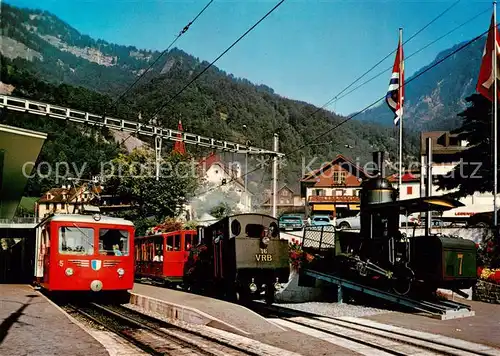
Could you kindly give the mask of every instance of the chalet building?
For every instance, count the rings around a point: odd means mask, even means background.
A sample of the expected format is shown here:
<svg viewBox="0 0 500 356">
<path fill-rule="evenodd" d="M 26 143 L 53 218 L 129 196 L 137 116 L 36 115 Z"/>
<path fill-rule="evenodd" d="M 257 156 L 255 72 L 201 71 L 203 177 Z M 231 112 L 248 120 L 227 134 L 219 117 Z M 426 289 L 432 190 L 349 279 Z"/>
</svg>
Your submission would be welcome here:
<svg viewBox="0 0 500 356">
<path fill-rule="evenodd" d="M 41 219 L 52 213 L 73 214 L 77 214 L 81 212 L 84 205 L 89 205 L 95 200 L 96 196 L 95 192 L 92 192 L 86 185 L 76 188 L 64 185 L 59 188 L 52 188 L 48 191 L 37 201 L 35 209 L 37 217 Z"/>
<path fill-rule="evenodd" d="M 426 141 L 429 136 L 432 141 L 432 171 L 433 177 L 441 175 L 445 175 L 452 171 L 456 165 L 460 163 L 456 154 L 467 149 L 467 142 L 459 139 L 458 135 L 445 131 L 434 131 L 432 132 L 425 132 L 421 134 L 421 146 L 420 150 L 421 160 L 421 174 L 423 177 L 423 184 L 421 190 L 421 195 L 425 194 L 426 172 L 426 160 L 427 150 Z M 459 218 L 468 217 L 480 212 L 484 212 L 493 211 L 493 196 L 491 192 L 486 193 L 475 193 L 459 200 L 466 206 L 443 212 L 443 217 L 448 218 Z M 444 195 L 453 191 L 449 191 L 439 190 L 434 180 L 432 188 L 432 195 Z"/>
<path fill-rule="evenodd" d="M 239 196 L 240 200 L 238 206 L 242 211 L 249 212 L 251 211 L 252 203 L 252 193 L 246 189 L 245 191 L 245 184 L 241 172 L 242 170 L 240 164 L 226 164 L 217 154 L 213 153 L 199 161 L 198 166 L 200 176 L 204 177 L 207 187 L 216 187 L 220 186 L 221 191 L 227 191 L 232 190 Z"/>
<path fill-rule="evenodd" d="M 295 194 L 293 190 L 286 185 L 278 189 L 276 203 L 278 213 L 304 213 L 304 200 L 299 194 Z M 263 209 L 271 211 L 272 207 L 272 193 L 269 189 L 265 193 L 266 197 L 263 204 L 261 206 Z"/>
<path fill-rule="evenodd" d="M 72 187 L 68 185 L 64 185 L 60 188 L 52 188 L 48 191 L 36 202 L 35 210 L 37 218 L 42 219 L 51 213 L 70 214 L 77 214 L 82 212 L 84 205 L 97 205 L 103 213 L 129 208 L 133 205 L 129 202 L 125 202 L 118 197 L 108 194 L 104 194 L 101 188 L 90 187 L 86 184 L 76 188 Z"/>
<path fill-rule="evenodd" d="M 360 206 L 359 192 L 361 188 L 361 181 L 366 178 L 367 174 L 364 170 L 349 159 L 342 155 L 339 155 L 326 165 L 316 170 L 305 175 L 301 180 L 301 194 L 305 199 L 306 211 L 307 215 L 320 214 L 326 214 L 336 217 L 343 217 L 355 215 L 359 212 Z"/>
</svg>

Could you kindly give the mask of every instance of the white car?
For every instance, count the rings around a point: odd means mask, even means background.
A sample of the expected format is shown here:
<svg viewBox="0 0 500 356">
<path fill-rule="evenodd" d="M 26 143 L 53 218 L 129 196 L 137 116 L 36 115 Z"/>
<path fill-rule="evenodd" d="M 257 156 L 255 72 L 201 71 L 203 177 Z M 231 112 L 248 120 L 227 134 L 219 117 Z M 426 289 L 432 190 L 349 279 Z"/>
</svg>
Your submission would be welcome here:
<svg viewBox="0 0 500 356">
<path fill-rule="evenodd" d="M 361 229 L 360 220 L 360 212 L 355 216 L 345 218 L 337 219 L 337 225 L 336 223 L 337 228 L 342 229 Z M 412 216 L 408 216 L 408 218 L 404 215 L 400 213 L 400 227 L 408 225 L 408 226 L 412 226 L 418 224 L 418 219 Z"/>
</svg>

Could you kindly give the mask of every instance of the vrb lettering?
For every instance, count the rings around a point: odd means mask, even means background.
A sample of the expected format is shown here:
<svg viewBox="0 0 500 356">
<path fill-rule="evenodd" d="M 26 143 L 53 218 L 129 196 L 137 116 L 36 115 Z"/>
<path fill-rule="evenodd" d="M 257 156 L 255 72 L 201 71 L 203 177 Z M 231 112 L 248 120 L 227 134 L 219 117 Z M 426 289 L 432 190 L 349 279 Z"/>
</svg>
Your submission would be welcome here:
<svg viewBox="0 0 500 356">
<path fill-rule="evenodd" d="M 268 253 L 267 249 L 260 249 L 260 254 L 256 254 L 255 257 L 257 262 L 272 262 L 272 255 Z"/>
</svg>

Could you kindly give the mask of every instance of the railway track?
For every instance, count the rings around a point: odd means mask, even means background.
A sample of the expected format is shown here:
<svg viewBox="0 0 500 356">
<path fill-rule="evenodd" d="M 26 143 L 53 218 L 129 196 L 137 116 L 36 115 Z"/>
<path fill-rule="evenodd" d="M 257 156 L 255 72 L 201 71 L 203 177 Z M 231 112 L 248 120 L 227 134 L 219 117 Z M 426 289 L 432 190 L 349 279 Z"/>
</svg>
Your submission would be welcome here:
<svg viewBox="0 0 500 356">
<path fill-rule="evenodd" d="M 211 356 L 234 355 L 259 355 L 248 350 L 201 334 L 148 316 L 120 306 L 110 306 L 93 303 L 88 303 L 83 305 L 68 304 L 64 307 L 71 313 L 77 314 L 90 321 L 121 337 L 145 352 L 152 355 L 207 355 Z"/>
<path fill-rule="evenodd" d="M 430 355 L 482 355 L 487 356 L 500 355 L 500 350 L 483 345 L 468 342 L 460 340 L 443 337 L 439 335 L 431 335 L 407 329 L 389 326 L 358 318 L 332 318 L 273 305 L 269 306 L 259 302 L 254 302 L 248 307 L 284 327 L 304 333 L 314 337 L 326 340 L 364 355 L 411 355 L 415 354 Z"/>
</svg>

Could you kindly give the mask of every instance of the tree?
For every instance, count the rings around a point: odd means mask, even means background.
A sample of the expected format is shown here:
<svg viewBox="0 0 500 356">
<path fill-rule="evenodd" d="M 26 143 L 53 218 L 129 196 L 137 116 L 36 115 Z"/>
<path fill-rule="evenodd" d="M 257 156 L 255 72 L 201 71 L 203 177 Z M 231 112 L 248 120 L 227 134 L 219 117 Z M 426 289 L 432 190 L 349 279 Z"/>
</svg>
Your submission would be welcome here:
<svg viewBox="0 0 500 356">
<path fill-rule="evenodd" d="M 478 94 L 474 94 L 465 99 L 472 104 L 464 111 L 458 115 L 463 119 L 462 126 L 451 133 L 458 133 L 458 140 L 466 140 L 468 143 L 467 149 L 456 154 L 455 159 L 460 162 L 446 175 L 442 176 L 438 176 L 438 190 L 456 190 L 448 195 L 457 198 L 465 197 L 478 192 L 483 193 L 493 191 L 492 141 L 491 137 L 492 127 L 492 106 L 490 101 Z"/>
<path fill-rule="evenodd" d="M 124 199 L 133 202 L 135 208 L 122 215 L 136 222 L 140 222 L 141 230 L 153 226 L 169 217 L 175 217 L 179 215 L 197 187 L 198 181 L 195 170 L 191 168 L 191 163 L 180 155 L 170 155 L 161 160 L 161 169 L 159 181 L 155 176 L 155 158 L 153 152 L 143 149 L 136 149 L 129 155 L 120 154 L 107 168 L 106 177 L 110 177 L 107 183 L 110 190 Z"/>
</svg>

